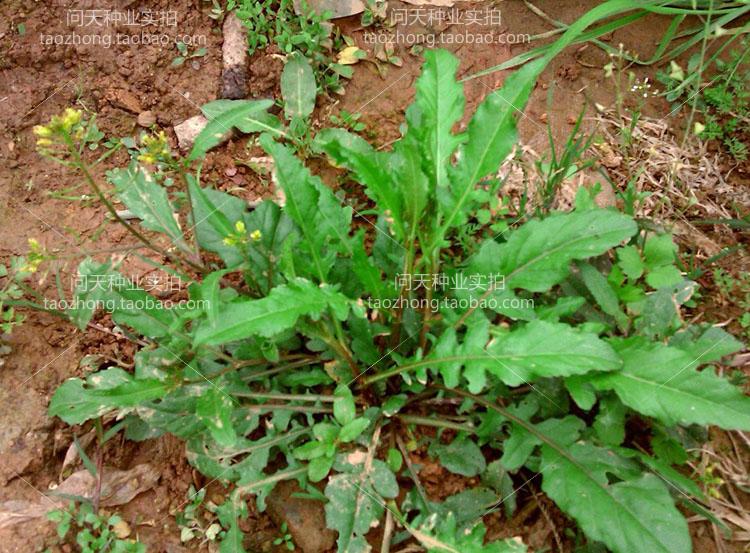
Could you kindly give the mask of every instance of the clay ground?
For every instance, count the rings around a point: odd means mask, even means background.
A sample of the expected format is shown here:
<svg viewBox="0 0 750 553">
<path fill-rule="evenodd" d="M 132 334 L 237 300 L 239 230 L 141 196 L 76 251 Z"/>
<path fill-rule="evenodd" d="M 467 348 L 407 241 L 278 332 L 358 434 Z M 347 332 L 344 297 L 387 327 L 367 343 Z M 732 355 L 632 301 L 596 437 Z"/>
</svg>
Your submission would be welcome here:
<svg viewBox="0 0 750 553">
<path fill-rule="evenodd" d="M 75 266 L 86 252 L 124 248 L 133 240 L 106 219 L 104 209 L 80 196 L 87 192 L 80 182 L 36 153 L 31 129 L 72 104 L 97 115 L 100 128 L 108 136 L 131 136 L 140 131 L 136 123 L 139 113 L 151 110 L 176 147 L 171 127 L 198 113 L 200 105 L 217 98 L 221 69 L 221 26 L 209 16 L 210 3 L 198 0 L 94 2 L 5 0 L 0 6 L 0 224 L 0 258 L 25 254 L 30 236 L 60 255 L 56 265 L 68 290 Z M 127 364 L 132 361 L 133 346 L 107 332 L 113 326 L 105 316 L 94 321 L 100 326 L 82 332 L 52 316 L 29 311 L 26 322 L 7 341 L 11 349 L 0 370 L 0 500 L 40 501 L 41 495 L 60 481 L 63 461 L 76 431 L 45 415 L 53 391 L 66 378 L 83 375 L 82 357 L 95 354 Z M 124 470 L 145 462 L 154 465 L 159 475 L 158 484 L 119 509 L 137 535 L 154 553 L 194 550 L 182 548 L 172 512 L 184 503 L 189 486 L 205 483 L 186 461 L 182 445 L 175 439 L 163 438 L 136 444 L 115 439 L 107 449 L 104 464 Z M 563 142 L 583 105 L 612 105 L 613 91 L 601 68 L 609 59 L 600 49 L 590 46 L 570 48 L 547 68 L 520 123 L 523 142 L 539 153 L 546 149 L 547 120 L 558 143 Z M 179 25 L 162 29 L 173 39 L 180 35 L 204 37 L 207 54 L 177 67 L 170 66 L 178 50 L 170 46 L 46 46 L 40 43 L 40 34 L 66 33 L 66 13 L 72 8 L 176 10 Z M 362 120 L 373 132 L 374 143 L 385 146 L 396 138 L 420 68 L 420 58 L 401 46 L 402 68 L 391 66 L 383 76 L 371 62 L 360 62 L 342 97 L 318 99 L 316 125 L 327 125 L 328 115 L 343 109 L 364 114 Z M 246 141 L 237 139 L 211 152 L 204 168 L 204 179 L 251 200 L 267 193 L 264 183 L 241 162 L 261 152 L 246 149 Z M 506 526 L 490 528 L 495 535 L 519 535 L 536 548 L 559 548 L 550 521 L 564 528 L 562 516 L 547 503 L 532 512 L 522 509 Z M 55 543 L 53 525 L 36 521 L 0 532 L 0 552 L 33 552 Z M 522 44 L 513 46 L 467 45 L 450 47 L 461 59 L 460 76 L 500 63 L 530 47 Z M 648 57 L 669 21 L 651 16 L 605 39 Z M 518 1 L 496 2 L 502 12 L 502 25 L 493 32 L 538 34 L 549 30 L 550 26 Z M 251 63 L 251 92 L 254 97 L 276 96 L 281 62 L 273 53 L 257 53 Z M 269 551 L 278 531 L 268 516 L 252 513 L 246 529 L 252 537 L 251 550 Z M 537 7 L 567 21 L 573 21 L 598 1 L 540 0 Z M 506 74 L 501 71 L 466 83 L 467 111 L 471 113 L 484 96 L 501 84 Z M 737 308 L 711 296 L 712 283 L 706 280 L 709 309 L 700 316 L 707 321 L 731 321 L 730 329 L 736 330 Z M 424 479 L 434 497 L 455 493 L 449 478 L 427 463 Z M 709 240 L 721 247 L 745 244 L 748 235 L 718 227 L 704 231 Z M 696 552 L 715 552 L 715 536 L 708 523 L 692 523 Z M 338 21 L 344 31 L 367 50 L 358 16 Z M 669 105 L 659 98 L 645 105 L 645 113 L 657 118 L 669 113 Z M 132 276 L 143 276 L 153 269 L 131 257 L 126 266 Z M 748 177 L 744 167 L 733 170 L 731 183 L 747 192 Z M 682 245 L 705 259 L 707 253 L 687 237 L 680 237 Z M 728 262 L 734 272 L 748 268 L 741 255 Z M 124 155 L 111 156 L 101 171 L 123 164 Z M 743 551 L 741 542 L 725 541 L 725 551 Z M 53 274 L 39 285 L 53 295 Z M 640 77 L 653 76 L 653 68 L 637 69 Z M 208 493 L 222 496 L 221 486 L 213 485 Z M 668 120 L 679 135 L 679 121 Z M 17 25 L 26 25 L 22 36 Z"/>
</svg>

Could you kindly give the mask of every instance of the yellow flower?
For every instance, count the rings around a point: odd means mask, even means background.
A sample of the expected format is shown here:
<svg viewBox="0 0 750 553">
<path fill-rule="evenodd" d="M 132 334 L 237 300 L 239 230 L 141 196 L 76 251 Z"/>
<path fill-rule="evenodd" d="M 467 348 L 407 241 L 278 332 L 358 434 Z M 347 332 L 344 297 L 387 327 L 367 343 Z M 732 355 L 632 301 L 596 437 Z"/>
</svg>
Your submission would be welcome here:
<svg viewBox="0 0 750 553">
<path fill-rule="evenodd" d="M 147 154 L 142 154 L 138 156 L 138 160 L 141 162 L 148 164 L 153 164 L 157 161 L 154 155 L 153 155 L 149 153 Z"/>
<path fill-rule="evenodd" d="M 246 228 L 244 222 L 240 220 L 235 223 L 235 229 L 237 233 L 241 234 L 245 234 L 246 232 Z"/>
<path fill-rule="evenodd" d="M 65 109 L 62 119 L 62 124 L 65 130 L 68 131 L 72 129 L 76 125 L 81 122 L 82 118 L 82 112 L 71 107 Z"/>
<path fill-rule="evenodd" d="M 262 234 L 260 230 L 256 229 L 250 234 L 250 238 L 255 242 L 257 242 L 261 240 L 262 236 Z"/>
<path fill-rule="evenodd" d="M 34 134 L 39 137 L 43 137 L 44 138 L 52 136 L 52 132 L 48 127 L 40 125 L 36 125 L 33 129 Z"/>
</svg>

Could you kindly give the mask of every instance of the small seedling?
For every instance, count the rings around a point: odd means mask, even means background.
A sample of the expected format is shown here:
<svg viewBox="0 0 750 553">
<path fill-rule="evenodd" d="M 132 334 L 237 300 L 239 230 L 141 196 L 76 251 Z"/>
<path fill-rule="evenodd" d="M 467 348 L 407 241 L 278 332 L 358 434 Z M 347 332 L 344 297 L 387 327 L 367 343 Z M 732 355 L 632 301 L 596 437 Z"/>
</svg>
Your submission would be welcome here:
<svg viewBox="0 0 750 553">
<path fill-rule="evenodd" d="M 205 56 L 207 53 L 207 48 L 202 47 L 192 52 L 191 53 L 188 45 L 182 41 L 178 41 L 176 45 L 179 55 L 172 60 L 171 67 L 177 67 L 183 65 L 188 60 Z"/>
<path fill-rule="evenodd" d="M 282 535 L 273 541 L 273 545 L 279 545 L 284 544 L 286 548 L 290 551 L 294 551 L 295 547 L 292 536 L 288 531 L 288 526 L 286 522 L 283 522 L 280 529 Z"/>
<path fill-rule="evenodd" d="M 132 532 L 129 526 L 119 515 L 111 515 L 107 516 L 100 513 L 95 513 L 91 504 L 86 502 L 80 503 L 71 502 L 67 508 L 50 511 L 46 517 L 51 521 L 57 523 L 57 536 L 65 544 L 71 538 L 81 553 L 146 553 L 146 546 L 135 539 L 127 539 Z"/>
</svg>

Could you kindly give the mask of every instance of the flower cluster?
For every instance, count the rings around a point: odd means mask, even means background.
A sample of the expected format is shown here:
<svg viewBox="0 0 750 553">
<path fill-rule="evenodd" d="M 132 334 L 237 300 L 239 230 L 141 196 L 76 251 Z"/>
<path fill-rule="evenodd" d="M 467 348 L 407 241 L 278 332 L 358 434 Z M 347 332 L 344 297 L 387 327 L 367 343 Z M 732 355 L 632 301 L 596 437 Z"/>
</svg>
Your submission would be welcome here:
<svg viewBox="0 0 750 553">
<path fill-rule="evenodd" d="M 235 224 L 235 232 L 231 233 L 223 239 L 224 244 L 231 246 L 237 246 L 246 244 L 250 241 L 255 242 L 259 242 L 262 238 L 262 234 L 260 230 L 256 229 L 248 234 L 246 227 L 243 221 L 237 221 Z"/>
<path fill-rule="evenodd" d="M 156 134 L 151 135 L 145 134 L 141 137 L 142 150 L 137 159 L 141 162 L 149 164 L 154 164 L 159 162 L 168 163 L 172 161 L 171 152 L 166 135 L 164 131 L 160 131 Z"/>
<path fill-rule="evenodd" d="M 47 151 L 55 145 L 73 138 L 80 139 L 85 134 L 83 115 L 82 111 L 71 108 L 66 108 L 63 114 L 53 116 L 47 125 L 38 125 L 33 128 L 33 132 L 37 137 L 37 146 L 43 151 Z"/>
<path fill-rule="evenodd" d="M 32 238 L 28 238 L 29 251 L 27 257 L 23 258 L 23 262 L 19 268 L 19 272 L 24 273 L 36 273 L 40 265 L 48 256 L 38 240 Z"/>
</svg>

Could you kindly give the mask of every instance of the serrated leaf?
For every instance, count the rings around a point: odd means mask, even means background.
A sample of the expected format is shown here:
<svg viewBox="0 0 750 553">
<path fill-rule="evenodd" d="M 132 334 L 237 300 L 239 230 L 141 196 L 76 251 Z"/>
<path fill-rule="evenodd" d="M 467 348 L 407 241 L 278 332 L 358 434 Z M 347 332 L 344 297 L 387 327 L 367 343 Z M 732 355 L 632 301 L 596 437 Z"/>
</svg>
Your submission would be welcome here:
<svg viewBox="0 0 750 553">
<path fill-rule="evenodd" d="M 68 424 L 79 424 L 115 409 L 122 409 L 135 406 L 165 396 L 170 384 L 152 379 L 136 380 L 120 368 L 110 368 L 88 376 L 86 381 L 76 378 L 68 379 L 55 391 L 48 409 L 49 415 L 59 417 Z"/>
<path fill-rule="evenodd" d="M 245 133 L 256 132 L 266 132 L 276 135 L 283 134 L 280 123 L 277 118 L 269 114 L 266 110 L 273 105 L 273 100 L 228 100 L 224 99 L 206 104 L 201 108 L 209 122 L 196 138 L 188 159 L 193 160 L 204 157 L 207 151 L 219 144 L 223 136 L 232 131 L 235 127 Z"/>
<path fill-rule="evenodd" d="M 310 263 L 304 266 L 308 276 L 314 277 L 322 282 L 326 280 L 336 252 L 352 254 L 350 231 L 352 212 L 351 207 L 343 207 L 327 186 L 301 163 L 289 148 L 273 141 L 269 135 L 263 135 L 260 140 L 262 147 L 275 159 L 274 175 L 278 185 L 283 189 L 286 200 L 284 211 L 294 222 L 300 230 L 303 239 L 298 248 L 310 257 Z"/>
<path fill-rule="evenodd" d="M 409 127 L 407 133 L 418 137 L 417 143 L 424 157 L 422 165 L 431 182 L 431 189 L 447 186 L 447 170 L 450 165 L 450 157 L 462 139 L 452 134 L 451 130 L 453 126 L 463 115 L 464 101 L 463 85 L 457 82 L 455 76 L 459 61 L 453 54 L 443 49 L 425 51 L 425 60 L 421 73 L 416 83 L 416 94 L 414 102 L 407 110 L 406 116 Z"/>
<path fill-rule="evenodd" d="M 566 447 L 548 443 L 542 446 L 541 472 L 543 476 L 542 489 L 566 513 L 575 519 L 589 538 L 603 543 L 615 553 L 631 553 L 638 550 L 656 553 L 691 552 L 692 548 L 686 521 L 675 507 L 668 490 L 662 480 L 652 474 L 643 474 L 640 467 L 620 457 L 610 450 L 596 447 L 584 442 L 579 442 Z M 616 476 L 616 481 L 610 481 L 608 474 Z"/>
<path fill-rule="evenodd" d="M 443 194 L 439 197 L 440 205 L 445 217 L 443 227 L 445 229 L 460 225 L 465 221 L 467 209 L 470 205 L 469 200 L 476 184 L 484 177 L 495 172 L 517 143 L 516 117 L 523 112 L 536 79 L 544 64 L 534 61 L 508 77 L 501 89 L 491 92 L 477 109 L 468 126 L 466 144 L 459 149 L 458 162 L 449 172 L 450 182 L 450 195 Z"/>
<path fill-rule="evenodd" d="M 536 320 L 514 330 L 495 336 L 485 348 L 481 346 L 481 340 L 477 340 L 472 348 L 458 347 L 451 331 L 447 331 L 448 339 L 442 337 L 432 354 L 424 360 L 412 363 L 412 367 L 430 366 L 442 371 L 447 367 L 450 384 L 456 381 L 452 373 L 463 367 L 469 367 L 471 372 L 467 375 L 470 391 L 481 390 L 485 381 L 482 374 L 485 370 L 496 376 L 509 386 L 515 386 L 541 378 L 582 374 L 594 371 L 614 371 L 623 364 L 611 346 L 593 334 L 580 331 L 566 324 Z"/>
<path fill-rule="evenodd" d="M 175 218 L 175 213 L 169 201 L 166 189 L 155 182 L 153 176 L 137 165 L 131 165 L 130 167 L 113 169 L 107 173 L 107 178 L 115 187 L 118 196 L 128 209 L 141 220 L 141 223 L 145 228 L 166 234 L 173 243 L 182 249 L 187 248 L 181 229 Z"/>
<path fill-rule="evenodd" d="M 578 374 L 583 374 L 594 370 L 611 371 L 621 367 L 621 361 L 612 348 L 593 334 L 579 331 L 563 323 L 551 323 L 544 321 L 533 321 L 518 329 L 494 338 L 487 347 L 491 359 L 497 362 L 487 364 L 487 369 L 509 385 L 515 386 L 537 378 Z"/>
<path fill-rule="evenodd" d="M 563 281 L 569 274 L 571 262 L 600 255 L 635 234 L 637 226 L 631 217 L 612 211 L 599 209 L 591 211 L 554 214 L 544 220 L 532 220 L 511 233 L 507 242 L 500 245 L 493 241 L 485 242 L 476 256 L 482 266 L 494 267 L 494 271 L 504 275 L 506 288 L 520 288 L 535 292 L 542 292 Z"/>
<path fill-rule="evenodd" d="M 265 298 L 238 301 L 224 305 L 221 310 L 222 316 L 215 324 L 205 321 L 195 330 L 194 345 L 208 344 L 218 345 L 254 336 L 270 337 L 292 327 L 301 316 L 309 316 L 315 319 L 330 308 L 341 321 L 346 318 L 349 308 L 349 301 L 328 285 L 319 286 L 303 279 L 297 279 L 285 285 L 277 286 Z"/>
<path fill-rule="evenodd" d="M 587 288 L 603 312 L 613 317 L 617 323 L 621 328 L 627 325 L 628 320 L 627 317 L 620 307 L 619 300 L 616 293 L 612 288 L 606 278 L 595 267 L 588 263 L 583 262 L 578 265 L 582 279 Z"/>
<path fill-rule="evenodd" d="M 358 181 L 364 185 L 366 194 L 377 204 L 382 211 L 389 211 L 394 222 L 394 227 L 399 238 L 404 237 L 404 229 L 402 211 L 403 200 L 398 187 L 392 177 L 391 155 L 374 149 L 369 143 L 357 135 L 341 129 L 323 129 L 315 136 L 315 145 L 333 159 L 337 164 L 345 167 L 354 173 Z"/>
<path fill-rule="evenodd" d="M 309 62 L 302 54 L 296 52 L 288 55 L 281 76 L 280 83 L 282 96 L 284 100 L 284 109 L 285 115 L 288 120 L 299 117 L 304 118 L 309 116 L 314 109 L 317 92 L 317 88 L 314 74 Z"/>
<path fill-rule="evenodd" d="M 677 248 L 670 234 L 663 234 L 659 235 L 651 236 L 645 241 L 643 252 L 646 266 L 649 270 L 653 270 L 661 266 L 674 264 L 676 258 Z"/>
<path fill-rule="evenodd" d="M 669 425 L 678 424 L 715 425 L 725 429 L 750 430 L 750 399 L 742 391 L 714 373 L 710 368 L 699 371 L 695 368 L 701 363 L 701 359 L 696 358 L 681 350 L 655 343 L 649 343 L 641 338 L 613 342 L 624 362 L 623 368 L 617 372 L 598 376 L 593 382 L 598 388 L 614 390 L 625 405 L 643 414 L 654 417 Z"/>
<path fill-rule="evenodd" d="M 635 246 L 628 245 L 617 249 L 618 264 L 626 277 L 632 281 L 639 279 L 643 274 L 645 267 L 638 250 Z"/>
<path fill-rule="evenodd" d="M 676 334 L 669 340 L 669 345 L 681 349 L 694 358 L 699 359 L 701 363 L 707 363 L 717 361 L 723 357 L 742 350 L 745 345 L 721 328 L 714 326 L 703 328 L 699 326 L 692 326 Z"/>
</svg>

